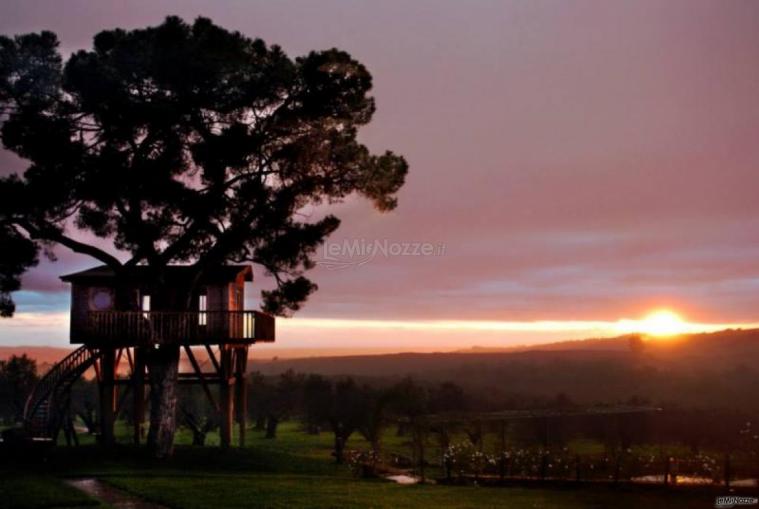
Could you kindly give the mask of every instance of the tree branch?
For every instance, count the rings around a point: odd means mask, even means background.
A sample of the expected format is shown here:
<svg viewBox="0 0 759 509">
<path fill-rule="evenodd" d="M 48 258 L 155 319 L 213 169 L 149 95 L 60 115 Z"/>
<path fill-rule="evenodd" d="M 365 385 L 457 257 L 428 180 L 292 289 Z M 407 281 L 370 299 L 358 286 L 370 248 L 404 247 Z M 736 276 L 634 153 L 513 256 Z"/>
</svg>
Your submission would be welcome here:
<svg viewBox="0 0 759 509">
<path fill-rule="evenodd" d="M 62 245 L 70 249 L 75 252 L 88 255 L 102 262 L 115 271 L 120 270 L 123 265 L 116 257 L 92 245 L 78 241 L 67 236 L 53 228 L 41 229 L 26 221 L 17 221 L 16 224 L 27 232 L 32 239 L 54 242 Z"/>
</svg>

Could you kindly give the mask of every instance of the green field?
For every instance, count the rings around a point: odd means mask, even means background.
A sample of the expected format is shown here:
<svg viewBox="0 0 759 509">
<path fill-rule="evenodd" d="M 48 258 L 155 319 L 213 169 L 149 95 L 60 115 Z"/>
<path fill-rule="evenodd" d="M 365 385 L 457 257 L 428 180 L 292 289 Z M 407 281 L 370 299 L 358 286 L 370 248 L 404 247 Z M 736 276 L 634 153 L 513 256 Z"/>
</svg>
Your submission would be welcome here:
<svg viewBox="0 0 759 509">
<path fill-rule="evenodd" d="M 276 440 L 266 440 L 257 432 L 249 432 L 248 448 L 224 451 L 212 446 L 201 448 L 189 446 L 190 436 L 183 431 L 178 434 L 175 458 L 164 462 L 154 462 L 144 457 L 144 451 L 125 446 L 114 452 L 104 453 L 91 444 L 77 448 L 57 447 L 43 463 L 28 458 L 24 465 L 3 465 L 0 483 L 0 508 L 96 507 L 99 502 L 64 484 L 65 477 L 95 477 L 138 496 L 173 508 L 248 507 L 293 508 L 301 507 L 328 508 L 346 507 L 351 508 L 475 508 L 498 507 L 531 508 L 616 508 L 713 507 L 715 494 L 677 490 L 619 488 L 607 487 L 542 488 L 520 487 L 497 488 L 426 485 L 404 486 L 382 480 L 356 479 L 346 466 L 335 466 L 330 456 L 332 439 L 329 433 L 313 436 L 301 432 L 295 423 L 284 423 Z M 403 439 L 388 433 L 387 448 L 399 450 L 404 447 Z M 348 447 L 361 448 L 367 445 L 356 437 Z"/>
</svg>

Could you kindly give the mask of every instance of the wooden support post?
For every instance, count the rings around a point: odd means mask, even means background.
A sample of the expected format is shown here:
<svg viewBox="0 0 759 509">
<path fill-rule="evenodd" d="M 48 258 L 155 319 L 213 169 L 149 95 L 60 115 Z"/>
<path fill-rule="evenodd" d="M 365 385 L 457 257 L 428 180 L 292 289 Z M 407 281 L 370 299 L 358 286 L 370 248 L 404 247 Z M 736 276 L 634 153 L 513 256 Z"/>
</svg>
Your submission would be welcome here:
<svg viewBox="0 0 759 509">
<path fill-rule="evenodd" d="M 248 346 L 236 348 L 235 377 L 235 384 L 237 417 L 239 432 L 239 447 L 243 448 L 245 445 L 245 429 L 247 414 L 247 387 L 245 375 L 247 367 Z"/>
<path fill-rule="evenodd" d="M 220 440 L 222 448 L 228 448 L 231 444 L 233 424 L 233 409 L 234 405 L 233 396 L 233 389 L 232 385 L 234 381 L 232 377 L 232 356 L 233 350 L 223 345 L 220 349 L 220 406 L 221 410 L 220 427 Z"/>
<path fill-rule="evenodd" d="M 116 358 L 114 349 L 103 349 L 101 357 L 99 394 L 100 396 L 100 418 L 101 438 L 102 444 L 108 446 L 114 444 L 114 431 L 116 394 L 115 375 L 115 362 Z"/>
<path fill-rule="evenodd" d="M 123 392 L 122 390 L 120 396 L 118 396 L 119 389 L 118 390 L 119 385 L 123 385 L 116 383 L 117 402 L 114 414 L 114 419 L 118 420 L 124 408 L 127 399 L 132 389 L 132 385 L 130 384 L 125 385 Z"/>
<path fill-rule="evenodd" d="M 200 382 L 203 389 L 211 405 L 217 412 L 220 410 L 218 405 L 215 400 L 208 384 L 205 376 L 190 346 L 185 344 L 184 348 L 188 358 L 194 371 L 195 375 Z"/>
<path fill-rule="evenodd" d="M 142 347 L 135 347 L 132 361 L 133 374 L 132 372 L 133 394 L 133 443 L 139 445 L 143 436 L 143 425 L 145 418 L 145 353 Z"/>
<path fill-rule="evenodd" d="M 210 360 L 214 367 L 215 371 L 219 372 L 221 368 L 219 362 L 216 357 L 211 346 L 206 344 L 205 348 L 207 352 L 209 360 Z"/>
</svg>

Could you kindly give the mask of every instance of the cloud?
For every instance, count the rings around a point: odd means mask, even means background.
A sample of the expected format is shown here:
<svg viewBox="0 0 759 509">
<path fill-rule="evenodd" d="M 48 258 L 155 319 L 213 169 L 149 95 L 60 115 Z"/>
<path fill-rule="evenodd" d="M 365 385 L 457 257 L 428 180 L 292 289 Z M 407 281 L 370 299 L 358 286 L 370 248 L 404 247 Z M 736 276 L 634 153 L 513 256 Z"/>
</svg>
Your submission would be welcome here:
<svg viewBox="0 0 759 509">
<path fill-rule="evenodd" d="M 712 322 L 754 321 L 759 307 L 759 202 L 756 198 L 759 154 L 759 102 L 755 96 L 759 75 L 759 34 L 755 26 L 759 4 L 676 1 L 655 4 L 575 2 L 570 6 L 539 2 L 482 4 L 389 2 L 356 6 L 331 1 L 295 9 L 276 3 L 197 4 L 169 1 L 158 4 L 98 7 L 76 2 L 62 11 L 52 2 L 0 8 L 0 32 L 9 33 L 49 28 L 59 33 L 67 50 L 87 45 L 98 28 L 117 26 L 134 27 L 157 23 L 164 14 L 175 13 L 191 18 L 202 11 L 220 24 L 278 43 L 294 56 L 315 48 L 342 47 L 364 62 L 374 74 L 378 109 L 374 122 L 360 134 L 374 150 L 392 149 L 406 156 L 412 168 L 395 212 L 380 215 L 362 200 L 351 199 L 335 209 L 344 222 L 331 241 L 364 239 L 444 244 L 444 256 L 378 257 L 360 267 L 338 271 L 318 267 L 312 274 L 321 288 L 301 313 L 304 318 L 533 321 L 542 319 L 612 321 L 664 305 L 679 308 L 687 317 Z M 61 252 L 58 265 L 42 264 L 24 279 L 25 288 L 58 299 L 66 290 L 57 283 L 57 275 L 89 265 L 88 259 Z M 272 285 L 258 270 L 255 289 Z M 18 163 L 0 155 L 0 169 Z M 322 330 L 312 338 L 327 338 Z"/>
<path fill-rule="evenodd" d="M 12 318 L 6 318 L 0 319 L 0 346 L 33 345 L 68 346 L 69 312 L 19 312 Z"/>
</svg>

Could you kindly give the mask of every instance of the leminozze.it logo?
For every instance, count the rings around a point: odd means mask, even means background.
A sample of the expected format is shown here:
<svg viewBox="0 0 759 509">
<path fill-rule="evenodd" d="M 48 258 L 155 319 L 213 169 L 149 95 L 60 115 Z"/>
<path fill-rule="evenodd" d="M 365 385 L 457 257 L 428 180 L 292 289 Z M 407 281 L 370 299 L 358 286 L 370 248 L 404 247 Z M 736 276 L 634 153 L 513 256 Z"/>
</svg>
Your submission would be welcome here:
<svg viewBox="0 0 759 509">
<path fill-rule="evenodd" d="M 394 242 L 387 240 L 377 240 L 369 241 L 365 239 L 344 240 L 340 243 L 329 242 L 324 245 L 323 258 L 315 263 L 331 270 L 336 270 L 365 265 L 377 257 L 418 256 L 443 256 L 445 249 L 444 244 L 427 242 Z"/>
<path fill-rule="evenodd" d="M 755 497 L 724 496 L 720 496 L 715 499 L 715 508 L 723 509 L 727 509 L 732 508 L 738 506 L 742 506 L 755 505 L 759 503 L 759 499 Z"/>
</svg>

